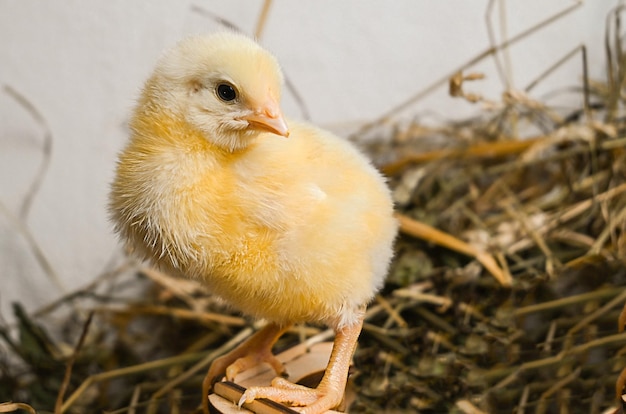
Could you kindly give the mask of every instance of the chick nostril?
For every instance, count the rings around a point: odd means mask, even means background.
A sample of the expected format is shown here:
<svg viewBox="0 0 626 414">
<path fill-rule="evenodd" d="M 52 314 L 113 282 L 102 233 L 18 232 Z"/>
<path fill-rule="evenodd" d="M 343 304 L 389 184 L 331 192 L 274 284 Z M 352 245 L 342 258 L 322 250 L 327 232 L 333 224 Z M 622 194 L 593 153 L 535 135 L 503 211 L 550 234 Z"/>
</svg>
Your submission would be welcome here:
<svg viewBox="0 0 626 414">
<path fill-rule="evenodd" d="M 265 109 L 264 114 L 268 117 L 274 119 L 278 118 L 279 117 L 279 113 L 277 111 L 267 108 L 269 109 Z"/>
</svg>

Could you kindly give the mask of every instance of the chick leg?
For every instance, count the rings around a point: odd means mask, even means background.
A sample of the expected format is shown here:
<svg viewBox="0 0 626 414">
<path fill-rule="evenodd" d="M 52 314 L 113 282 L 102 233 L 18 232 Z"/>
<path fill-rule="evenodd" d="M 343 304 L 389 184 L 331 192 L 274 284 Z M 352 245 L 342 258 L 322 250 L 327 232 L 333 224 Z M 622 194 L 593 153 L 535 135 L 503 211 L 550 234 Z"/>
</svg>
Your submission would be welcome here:
<svg viewBox="0 0 626 414">
<path fill-rule="evenodd" d="M 270 387 L 251 387 L 244 393 L 239 402 L 240 406 L 259 398 L 267 398 L 274 401 L 288 403 L 297 406 L 306 406 L 297 410 L 304 414 L 319 414 L 336 407 L 340 404 L 343 398 L 351 359 L 356 347 L 358 338 L 362 328 L 363 322 L 362 318 L 358 323 L 341 329 L 337 331 L 330 359 L 324 375 L 318 386 L 314 389 L 294 384 L 282 378 L 278 377 L 273 380 Z"/>
<path fill-rule="evenodd" d="M 209 369 L 203 381 L 203 394 L 202 403 L 203 413 L 208 414 L 209 410 L 208 401 L 208 395 L 213 385 L 221 376 L 225 375 L 228 380 L 232 381 L 237 374 L 262 362 L 266 362 L 270 364 L 277 374 L 283 375 L 285 370 L 282 364 L 271 352 L 272 347 L 278 339 L 290 326 L 280 326 L 274 323 L 270 323 L 264 327 L 238 346 L 230 352 L 214 360 Z"/>
</svg>

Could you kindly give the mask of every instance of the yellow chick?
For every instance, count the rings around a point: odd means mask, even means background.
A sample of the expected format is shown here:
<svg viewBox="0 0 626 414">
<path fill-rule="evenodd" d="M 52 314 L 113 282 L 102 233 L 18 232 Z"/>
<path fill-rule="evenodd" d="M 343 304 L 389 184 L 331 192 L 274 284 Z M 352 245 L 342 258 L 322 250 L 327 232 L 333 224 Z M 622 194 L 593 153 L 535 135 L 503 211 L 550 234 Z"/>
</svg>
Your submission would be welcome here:
<svg viewBox="0 0 626 414">
<path fill-rule="evenodd" d="M 336 331 L 334 346 L 323 380 L 315 390 L 298 386 L 279 377 L 268 387 L 248 388 L 239 404 L 263 397 L 301 407 L 301 413 L 320 413 L 337 406 L 342 401 L 349 366 L 362 326 L 365 306 L 382 285 L 392 253 L 392 245 L 397 231 L 390 195 L 384 179 L 358 150 L 342 139 L 305 123 L 284 120 L 280 107 L 282 73 L 275 58 L 248 37 L 232 33 L 221 33 L 209 36 L 189 37 L 164 53 L 143 90 L 131 121 L 132 137 L 120 156 L 110 196 L 110 212 L 118 233 L 142 256 L 169 272 L 201 280 L 215 293 L 249 316 L 266 319 L 269 323 L 236 349 L 214 361 L 204 382 L 203 409 L 208 412 L 207 393 L 215 380 L 224 375 L 231 380 L 238 373 L 261 362 L 268 362 L 280 375 L 284 369 L 271 352 L 272 344 L 294 323 L 309 322 L 326 324 Z"/>
</svg>

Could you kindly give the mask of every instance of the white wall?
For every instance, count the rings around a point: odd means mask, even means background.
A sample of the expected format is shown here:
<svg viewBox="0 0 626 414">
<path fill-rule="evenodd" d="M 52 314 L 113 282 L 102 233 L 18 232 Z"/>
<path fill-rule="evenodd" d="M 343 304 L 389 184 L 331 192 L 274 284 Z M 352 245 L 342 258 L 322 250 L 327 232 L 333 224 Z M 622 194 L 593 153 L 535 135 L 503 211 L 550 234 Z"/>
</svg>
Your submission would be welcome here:
<svg viewBox="0 0 626 414">
<path fill-rule="evenodd" d="M 20 206 L 41 162 L 45 130 L 6 89 L 0 91 L 0 309 L 7 318 L 9 303 L 19 298 L 33 310 L 61 294 L 35 259 L 22 227 L 29 232 L 66 288 L 72 290 L 89 282 L 114 257 L 120 257 L 120 249 L 108 223 L 105 207 L 116 156 L 126 138 L 125 123 L 137 92 L 161 50 L 188 33 L 217 31 L 221 26 L 208 12 L 234 23 L 246 33 L 253 33 L 263 2 L 259 0 L 181 1 L 125 0 L 71 1 L 0 0 L 0 84 L 18 92 L 37 108 L 53 137 L 50 164 L 27 216 L 20 220 Z M 359 0 L 341 1 L 321 0 L 277 1 L 273 3 L 261 41 L 277 55 L 287 75 L 306 102 L 312 121 L 347 134 L 357 129 L 362 122 L 371 121 L 451 71 L 489 46 L 484 18 L 488 0 L 409 0 L 393 1 Z M 603 38 L 606 13 L 617 4 L 610 0 L 588 0 L 571 14 L 510 48 L 513 87 L 521 88 L 570 50 L 583 43 L 588 47 L 593 76 L 603 76 Z M 520 0 L 506 2 L 508 35 L 514 35 L 574 3 L 569 0 Z M 445 86 L 403 113 L 404 117 L 431 111 L 444 117 L 463 116 L 476 108 L 467 103 L 448 97 Z M 582 71 L 579 58 L 562 67 L 547 84 L 532 92 L 535 97 L 564 85 L 579 85 Z M 487 73 L 488 79 L 468 85 L 470 89 L 497 100 L 503 89 L 490 58 L 476 68 Z M 285 96 L 285 111 L 294 118 L 303 116 L 292 97 Z M 580 95 L 565 95 L 565 102 L 577 107 Z"/>
</svg>

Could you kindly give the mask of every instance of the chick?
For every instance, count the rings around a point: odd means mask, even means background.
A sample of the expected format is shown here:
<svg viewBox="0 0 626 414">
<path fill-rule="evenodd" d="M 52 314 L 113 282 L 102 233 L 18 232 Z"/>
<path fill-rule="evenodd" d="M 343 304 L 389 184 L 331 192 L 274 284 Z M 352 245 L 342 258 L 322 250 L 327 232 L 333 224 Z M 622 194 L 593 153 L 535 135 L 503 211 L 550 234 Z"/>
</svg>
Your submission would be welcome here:
<svg viewBox="0 0 626 414">
<path fill-rule="evenodd" d="M 271 352 L 272 344 L 294 323 L 310 322 L 325 324 L 337 331 L 333 350 L 323 379 L 316 389 L 303 388 L 278 377 L 270 387 L 249 388 L 239 404 L 263 397 L 301 407 L 301 412 L 320 413 L 337 406 L 343 397 L 349 365 L 362 327 L 364 308 L 384 281 L 397 229 L 390 195 L 384 179 L 360 152 L 344 140 L 305 123 L 284 120 L 280 106 L 282 74 L 276 59 L 251 39 L 233 32 L 186 38 L 162 56 L 145 85 L 131 121 L 132 137 L 120 157 L 110 196 L 110 211 L 116 230 L 138 254 L 171 273 L 198 279 L 245 314 L 268 320 L 267 325 L 233 351 L 213 361 L 204 383 L 203 408 L 208 411 L 207 392 L 215 380 L 225 374 L 231 380 L 241 371 L 266 361 L 281 375 L 283 367 Z"/>
</svg>

